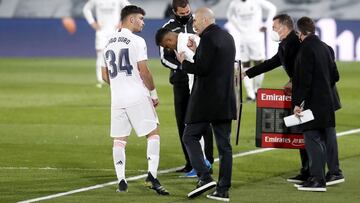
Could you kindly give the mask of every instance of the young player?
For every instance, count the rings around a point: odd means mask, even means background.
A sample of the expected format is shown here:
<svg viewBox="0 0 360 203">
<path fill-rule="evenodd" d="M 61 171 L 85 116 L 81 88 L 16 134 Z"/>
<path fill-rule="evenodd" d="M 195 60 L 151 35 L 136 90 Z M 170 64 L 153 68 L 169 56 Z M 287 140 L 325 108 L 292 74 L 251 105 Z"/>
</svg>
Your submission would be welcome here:
<svg viewBox="0 0 360 203">
<path fill-rule="evenodd" d="M 147 47 L 144 39 L 132 33 L 140 32 L 144 26 L 144 17 L 145 13 L 142 8 L 135 6 L 127 6 L 121 11 L 122 28 L 120 32 L 116 32 L 110 37 L 109 41 L 104 50 L 104 62 L 102 70 L 103 80 L 110 84 L 111 92 L 111 135 L 114 139 L 113 152 L 113 156 L 116 173 L 119 183 L 118 191 L 121 192 L 127 191 L 128 186 L 125 177 L 125 166 L 126 162 L 125 149 L 127 142 L 127 138 L 130 134 L 132 127 L 136 133 L 140 137 L 147 136 L 147 144 L 148 174 L 146 181 L 150 187 L 156 191 L 159 195 L 169 195 L 168 191 L 161 185 L 157 178 L 157 173 L 159 162 L 160 138 L 158 130 L 158 119 L 154 108 L 159 102 L 152 76 L 147 67 Z"/>
<path fill-rule="evenodd" d="M 96 61 L 96 76 L 98 82 L 96 86 L 101 88 L 103 84 L 101 73 L 101 69 L 102 51 L 107 43 L 107 39 L 117 28 L 121 27 L 120 18 L 121 9 L 130 4 L 128 0 L 90 0 L 83 6 L 83 13 L 87 21 L 96 32 L 95 39 L 95 47 L 97 56 Z M 95 16 L 94 16 L 92 11 L 95 11 Z"/>
</svg>

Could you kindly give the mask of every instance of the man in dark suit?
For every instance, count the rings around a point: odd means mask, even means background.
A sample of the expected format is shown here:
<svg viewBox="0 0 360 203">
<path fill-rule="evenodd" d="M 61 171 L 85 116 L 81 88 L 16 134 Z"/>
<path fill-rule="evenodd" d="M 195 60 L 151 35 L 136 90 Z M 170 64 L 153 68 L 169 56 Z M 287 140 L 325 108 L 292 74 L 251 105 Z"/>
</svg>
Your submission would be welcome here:
<svg viewBox="0 0 360 203">
<path fill-rule="evenodd" d="M 179 172 L 186 172 L 185 177 L 196 177 L 196 173 L 191 164 L 184 144 L 182 140 L 184 130 L 185 126 L 185 115 L 190 95 L 190 91 L 189 87 L 192 82 L 185 71 L 181 70 L 181 64 L 176 58 L 175 51 L 167 49 L 160 46 L 160 53 L 161 63 L 166 67 L 170 69 L 170 75 L 169 82 L 173 85 L 174 105 L 176 121 L 180 140 L 186 163 L 184 167 L 176 171 Z M 188 0 L 172 0 L 172 11 L 174 15 L 170 20 L 163 25 L 163 28 L 169 29 L 177 33 L 185 33 L 194 34 L 193 25 L 193 19 L 190 6 Z M 212 165 L 214 161 L 213 154 L 213 137 L 211 127 L 209 126 L 203 137 L 204 139 L 204 149 L 206 157 Z"/>
<path fill-rule="evenodd" d="M 195 81 L 187 109 L 185 121 L 186 125 L 183 138 L 192 165 L 198 173 L 199 180 L 196 188 L 187 195 L 190 198 L 197 196 L 210 189 L 216 185 L 216 190 L 206 197 L 213 199 L 228 201 L 229 197 L 228 191 L 231 185 L 232 163 L 232 149 L 230 141 L 231 127 L 232 120 L 236 118 L 236 105 L 233 80 L 234 74 L 235 47 L 233 39 L 230 34 L 223 30 L 215 24 L 215 20 L 213 12 L 207 8 L 201 8 L 196 11 L 193 25 L 201 40 L 197 47 L 195 41 L 190 38 L 188 43 L 188 47 L 195 52 L 194 64 L 184 60 L 184 53 L 177 53 L 177 58 L 182 64 L 183 70 L 196 76 Z M 211 124 L 214 132 L 219 153 L 220 162 L 219 179 L 217 185 L 209 173 L 209 169 L 206 167 L 199 142 L 201 136 L 209 124 Z"/>
<path fill-rule="evenodd" d="M 314 120 L 301 125 L 305 140 L 305 148 L 309 158 L 310 178 L 299 186 L 297 190 L 308 191 L 317 191 L 322 192 L 326 191 L 325 167 L 326 159 L 326 140 L 332 136 L 335 130 L 335 103 L 333 95 L 335 84 L 339 79 L 339 74 L 334 61 L 329 47 L 318 38 L 315 34 L 315 24 L 309 17 L 302 17 L 297 22 L 297 26 L 299 30 L 299 38 L 302 44 L 295 62 L 295 67 L 293 77 L 293 88 L 292 101 L 294 106 L 294 114 L 300 118 L 304 109 L 311 109 L 314 115 Z M 303 108 L 301 103 L 304 104 Z"/>
<path fill-rule="evenodd" d="M 272 70 L 280 66 L 283 66 L 290 80 L 284 87 L 286 92 L 291 95 L 292 89 L 292 85 L 291 81 L 293 76 L 295 59 L 298 53 L 300 46 L 300 41 L 294 30 L 294 24 L 292 18 L 286 14 L 278 14 L 273 19 L 273 29 L 272 37 L 274 41 L 280 41 L 277 53 L 271 58 L 258 65 L 257 65 L 242 73 L 242 77 L 248 76 L 248 77 L 252 78 L 258 75 Z M 333 185 L 344 181 L 344 178 L 340 169 L 339 165 L 336 134 L 334 130 L 334 134 L 328 138 L 326 144 L 328 149 L 327 163 L 329 171 L 326 177 L 327 185 Z M 302 166 L 298 175 L 287 179 L 288 182 L 297 183 L 301 183 L 307 180 L 310 176 L 309 167 L 309 160 L 305 149 L 299 149 Z M 335 110 L 341 109 L 341 107 L 336 87 L 333 91 Z M 333 61 L 335 61 L 334 53 L 331 47 L 328 47 L 332 54 Z"/>
</svg>

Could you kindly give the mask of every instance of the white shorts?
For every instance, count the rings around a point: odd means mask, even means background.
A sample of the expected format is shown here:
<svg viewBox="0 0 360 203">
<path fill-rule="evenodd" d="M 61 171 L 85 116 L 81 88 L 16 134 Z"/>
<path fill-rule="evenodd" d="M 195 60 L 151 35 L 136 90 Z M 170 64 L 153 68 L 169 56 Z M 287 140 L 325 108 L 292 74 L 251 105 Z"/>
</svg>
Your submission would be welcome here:
<svg viewBox="0 0 360 203">
<path fill-rule="evenodd" d="M 257 39 L 251 39 L 241 38 L 239 44 L 240 42 L 239 51 L 239 55 L 240 59 L 242 62 L 246 62 L 252 60 L 257 61 L 264 60 L 265 58 L 265 44 L 264 40 L 263 35 L 260 35 L 256 37 L 253 37 Z"/>
<path fill-rule="evenodd" d="M 157 115 L 152 102 L 150 98 L 145 97 L 143 101 L 136 105 L 130 107 L 122 108 L 111 108 L 111 128 L 110 137 L 125 137 L 130 135 L 132 129 L 133 127 L 138 137 L 145 136 L 149 134 L 152 131 L 156 129 L 159 122 Z"/>
</svg>

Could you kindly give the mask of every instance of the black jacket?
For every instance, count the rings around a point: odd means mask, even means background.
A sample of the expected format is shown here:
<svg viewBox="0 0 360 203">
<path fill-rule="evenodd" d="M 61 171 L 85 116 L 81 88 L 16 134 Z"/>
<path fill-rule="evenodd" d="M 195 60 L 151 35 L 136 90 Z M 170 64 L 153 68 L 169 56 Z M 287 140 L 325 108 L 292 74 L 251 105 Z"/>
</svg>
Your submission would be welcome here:
<svg viewBox="0 0 360 203">
<path fill-rule="evenodd" d="M 311 109 L 314 115 L 314 120 L 304 124 L 302 126 L 304 130 L 313 130 L 331 127 L 335 127 L 335 111 L 337 107 L 334 95 L 334 90 L 336 82 L 339 81 L 339 75 L 334 58 L 332 49 L 324 43 L 315 35 L 310 35 L 304 39 L 295 62 L 295 69 L 292 82 L 293 82 L 293 91 L 292 100 L 293 104 L 299 106 L 303 100 L 305 103 L 304 109 Z"/>
<path fill-rule="evenodd" d="M 291 78 L 292 78 L 294 67 L 294 62 L 298 51 L 300 46 L 300 42 L 295 32 L 296 31 L 291 31 L 285 39 L 280 42 L 278 48 L 278 52 L 271 58 L 258 65 L 255 66 L 246 71 L 246 75 L 250 78 L 252 78 L 256 76 L 274 69 L 282 65 L 290 79 Z"/>
<path fill-rule="evenodd" d="M 195 74 L 196 78 L 190 98 L 186 114 L 185 123 L 209 122 L 236 119 L 236 106 L 234 90 L 234 71 L 235 49 L 234 41 L 231 35 L 227 32 L 223 30 L 217 25 L 214 24 L 207 27 L 200 36 L 201 40 L 194 57 L 194 63 L 191 63 L 185 60 L 182 65 L 183 69 L 190 73 Z"/>
<path fill-rule="evenodd" d="M 161 62 L 163 65 L 171 70 L 169 80 L 171 84 L 181 83 L 182 84 L 187 84 L 188 82 L 188 78 L 187 73 L 180 69 L 180 63 L 176 58 L 175 52 L 174 51 L 170 51 L 161 47 L 160 48 L 160 54 Z M 195 32 L 192 25 L 193 19 L 191 18 L 188 22 L 188 23 L 184 25 L 174 19 L 170 19 L 167 23 L 162 26 L 166 28 L 170 29 L 175 32 L 180 33 L 180 32 L 185 33 L 195 33 Z"/>
</svg>

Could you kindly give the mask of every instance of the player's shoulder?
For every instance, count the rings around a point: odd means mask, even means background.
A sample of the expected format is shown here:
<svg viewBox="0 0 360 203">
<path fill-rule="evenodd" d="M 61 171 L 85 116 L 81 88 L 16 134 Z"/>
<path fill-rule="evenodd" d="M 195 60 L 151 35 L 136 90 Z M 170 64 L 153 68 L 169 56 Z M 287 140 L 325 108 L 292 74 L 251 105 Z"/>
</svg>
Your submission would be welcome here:
<svg viewBox="0 0 360 203">
<path fill-rule="evenodd" d="M 176 21 L 174 19 L 170 19 L 161 27 L 165 28 L 172 29 L 178 26 Z"/>
</svg>

